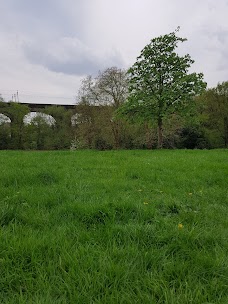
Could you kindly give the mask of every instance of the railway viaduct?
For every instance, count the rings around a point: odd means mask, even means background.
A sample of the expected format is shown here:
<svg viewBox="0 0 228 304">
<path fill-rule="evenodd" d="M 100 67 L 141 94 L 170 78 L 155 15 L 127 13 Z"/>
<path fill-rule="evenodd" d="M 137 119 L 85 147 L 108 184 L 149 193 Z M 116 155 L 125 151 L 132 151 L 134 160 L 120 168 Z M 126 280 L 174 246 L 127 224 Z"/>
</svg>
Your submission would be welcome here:
<svg viewBox="0 0 228 304">
<path fill-rule="evenodd" d="M 16 119 L 17 113 L 18 115 L 18 119 L 20 120 L 24 118 L 24 116 L 29 114 L 30 113 L 45 113 L 46 108 L 47 109 L 48 109 L 50 113 L 52 111 L 50 111 L 52 107 L 59 108 L 63 108 L 66 110 L 71 112 L 71 116 L 73 116 L 76 112 L 76 105 L 55 104 L 42 104 L 30 103 L 4 102 L 0 102 L 0 126 L 2 122 L 12 123 Z M 52 114 L 51 116 L 56 120 L 56 116 Z"/>
</svg>

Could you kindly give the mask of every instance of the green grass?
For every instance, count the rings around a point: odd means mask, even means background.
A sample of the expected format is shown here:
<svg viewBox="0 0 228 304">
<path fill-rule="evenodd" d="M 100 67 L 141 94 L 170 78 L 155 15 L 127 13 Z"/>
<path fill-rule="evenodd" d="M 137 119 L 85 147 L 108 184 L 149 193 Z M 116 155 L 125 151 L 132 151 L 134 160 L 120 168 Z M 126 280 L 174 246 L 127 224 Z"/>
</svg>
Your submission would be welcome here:
<svg viewBox="0 0 228 304">
<path fill-rule="evenodd" d="M 176 150 L 178 151 L 110 151 L 104 152 L 90 151 L 30 152 L 0 151 L 0 303 L 55 303 L 94 303 L 185 304 L 228 303 L 228 241 L 228 154 L 228 150 L 198 151 Z M 183 229 L 178 228 L 178 224 L 183 224 Z"/>
</svg>

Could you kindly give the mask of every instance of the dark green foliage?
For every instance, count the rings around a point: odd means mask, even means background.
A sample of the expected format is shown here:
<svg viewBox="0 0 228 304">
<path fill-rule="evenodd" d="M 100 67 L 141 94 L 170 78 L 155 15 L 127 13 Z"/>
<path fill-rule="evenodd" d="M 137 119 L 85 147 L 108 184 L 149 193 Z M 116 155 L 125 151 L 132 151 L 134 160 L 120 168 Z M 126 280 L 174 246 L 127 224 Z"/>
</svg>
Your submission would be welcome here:
<svg viewBox="0 0 228 304">
<path fill-rule="evenodd" d="M 39 118 L 33 119 L 32 123 L 24 127 L 24 147 L 25 149 L 38 150 L 46 150 L 53 149 L 54 147 L 54 142 L 55 136 L 54 132 L 53 127 L 47 124 L 43 119 L 38 117 Z"/>
<path fill-rule="evenodd" d="M 77 106 L 77 112 L 80 116 L 78 118 L 78 122 L 73 128 L 74 136 L 76 145 L 79 149 L 84 148 L 89 148 L 101 150 L 106 150 L 124 148 L 131 148 L 140 147 L 137 143 L 138 137 L 140 137 L 144 130 L 144 128 L 140 126 L 134 126 L 124 121 L 114 119 L 115 108 L 111 106 L 91 106 L 87 104 L 81 104 Z"/>
<path fill-rule="evenodd" d="M 23 120 L 26 114 L 30 112 L 29 108 L 27 106 L 13 102 L 5 103 L 7 102 L 0 102 L 0 113 L 7 115 L 10 119 L 11 123 L 0 124 L 0 149 L 23 149 L 40 150 L 63 149 L 69 149 L 73 135 L 72 131 L 71 122 L 72 111 L 64 109 L 63 107 L 53 106 L 48 107 L 42 112 L 54 117 L 56 122 L 55 125 L 51 126 L 41 117 L 37 117 L 33 119 L 31 124 L 24 124 Z"/>
<path fill-rule="evenodd" d="M 48 106 L 44 111 L 44 113 L 51 115 L 55 120 L 56 122 L 53 128 L 53 141 L 52 146 L 53 144 L 53 149 L 69 149 L 71 144 L 72 136 L 71 118 L 73 114 L 73 110 L 67 110 L 60 106 Z"/>
<path fill-rule="evenodd" d="M 209 142 L 212 147 L 228 147 L 228 83 L 227 81 L 220 84 L 220 82 L 215 88 L 209 89 L 203 94 L 198 98 L 198 111 L 201 119 L 201 123 L 206 135 Z"/>
<path fill-rule="evenodd" d="M 9 123 L 5 123 L 1 125 L 0 126 L 0 150 L 7 149 L 9 147 L 11 139 L 11 130 L 10 125 Z"/>
<path fill-rule="evenodd" d="M 55 124 L 51 126 L 41 117 L 35 118 L 31 124 L 25 125 L 23 122 L 24 115 L 30 112 L 29 107 L 13 102 L 6 103 L 0 100 L 0 112 L 11 119 L 11 124 L 7 119 L 3 117 L 0 123 L 0 149 L 51 150 L 70 149 L 96 149 L 100 150 L 123 149 L 154 149 L 159 145 L 158 136 L 159 132 L 156 121 L 149 119 L 149 122 L 139 121 L 136 125 L 116 117 L 115 107 L 111 105 L 95 106 L 84 103 L 77 105 L 74 110 L 67 110 L 61 106 L 49 106 L 41 112 L 52 116 L 55 120 Z M 227 97 L 227 82 L 224 82 L 196 97 L 191 101 L 185 110 L 168 111 L 163 118 L 163 128 L 162 132 L 163 140 L 163 147 L 167 149 L 183 148 L 192 149 L 207 149 L 227 147 L 228 130 Z M 133 114 L 134 118 L 141 115 L 136 108 L 130 115 Z M 72 115 L 76 115 L 76 123 L 72 125 L 71 122 Z"/>
<path fill-rule="evenodd" d="M 179 142 L 177 143 L 177 147 L 179 148 L 196 149 L 194 148 L 203 149 L 210 148 L 210 146 L 204 134 L 202 129 L 198 129 L 193 127 L 186 127 L 181 130 L 179 138 Z"/>
<path fill-rule="evenodd" d="M 10 139 L 6 148 L 15 149 L 22 149 L 23 147 L 23 140 L 24 126 L 23 119 L 25 115 L 29 112 L 29 108 L 26 106 L 13 102 L 6 103 L 4 102 L 0 102 L 0 113 L 4 114 L 9 117 L 11 121 L 10 128 Z"/>
</svg>

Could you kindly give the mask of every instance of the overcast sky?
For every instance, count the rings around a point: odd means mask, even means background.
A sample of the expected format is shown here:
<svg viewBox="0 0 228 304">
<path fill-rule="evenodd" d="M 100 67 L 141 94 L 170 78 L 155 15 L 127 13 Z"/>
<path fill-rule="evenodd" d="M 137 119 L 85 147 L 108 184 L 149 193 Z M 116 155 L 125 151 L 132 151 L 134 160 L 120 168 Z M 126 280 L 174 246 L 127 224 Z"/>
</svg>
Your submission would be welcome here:
<svg viewBox="0 0 228 304">
<path fill-rule="evenodd" d="M 61 103 L 71 104 L 75 102 L 75 98 L 82 78 L 90 74 L 94 75 L 108 67 L 116 66 L 120 68 L 127 68 L 133 64 L 143 48 L 153 38 L 173 31 L 179 26 L 181 27 L 179 35 L 188 39 L 181 47 L 181 52 L 189 53 L 195 61 L 191 71 L 203 72 L 209 87 L 216 86 L 218 82 L 228 81 L 228 0 L 76 0 L 0 0 L 0 9 L 1 13 L 0 26 L 0 92 L 7 102 L 18 89 L 20 102 Z"/>
</svg>

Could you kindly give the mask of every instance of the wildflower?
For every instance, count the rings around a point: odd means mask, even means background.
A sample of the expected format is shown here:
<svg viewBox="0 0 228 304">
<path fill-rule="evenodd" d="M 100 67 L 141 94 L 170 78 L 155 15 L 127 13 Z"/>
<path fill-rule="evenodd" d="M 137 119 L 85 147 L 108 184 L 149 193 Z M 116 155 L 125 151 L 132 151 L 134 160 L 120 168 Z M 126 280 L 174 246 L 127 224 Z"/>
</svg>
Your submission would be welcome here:
<svg viewBox="0 0 228 304">
<path fill-rule="evenodd" d="M 179 223 L 178 225 L 178 229 L 183 229 L 183 224 Z"/>
</svg>

